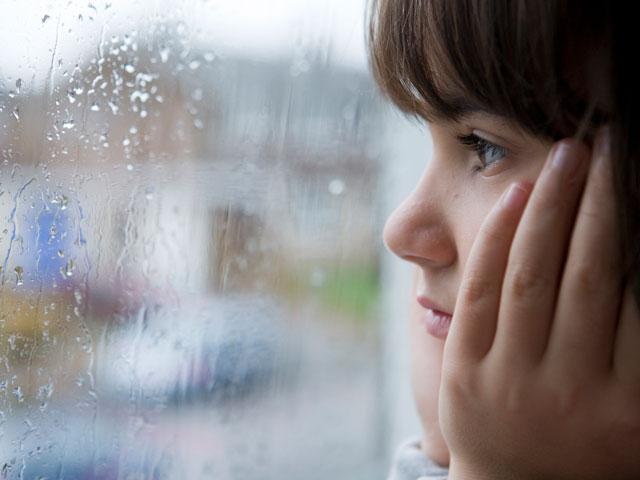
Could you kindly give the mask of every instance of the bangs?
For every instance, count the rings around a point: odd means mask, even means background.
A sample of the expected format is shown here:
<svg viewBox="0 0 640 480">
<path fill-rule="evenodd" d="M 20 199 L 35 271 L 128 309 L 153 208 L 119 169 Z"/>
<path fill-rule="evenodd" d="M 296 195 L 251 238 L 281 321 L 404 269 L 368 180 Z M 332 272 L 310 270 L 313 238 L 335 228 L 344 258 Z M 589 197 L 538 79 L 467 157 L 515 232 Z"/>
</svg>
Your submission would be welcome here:
<svg viewBox="0 0 640 480">
<path fill-rule="evenodd" d="M 502 116 L 538 136 L 556 140 L 582 130 L 588 138 L 604 120 L 604 110 L 590 98 L 580 73 L 567 69 L 568 53 L 572 40 L 594 38 L 596 32 L 561 31 L 558 26 L 567 22 L 567 2 L 512 0 L 373 0 L 370 5 L 369 42 L 370 64 L 376 81 L 386 96 L 404 112 L 428 121 L 439 120 L 457 121 L 470 112 L 482 111 Z"/>
</svg>

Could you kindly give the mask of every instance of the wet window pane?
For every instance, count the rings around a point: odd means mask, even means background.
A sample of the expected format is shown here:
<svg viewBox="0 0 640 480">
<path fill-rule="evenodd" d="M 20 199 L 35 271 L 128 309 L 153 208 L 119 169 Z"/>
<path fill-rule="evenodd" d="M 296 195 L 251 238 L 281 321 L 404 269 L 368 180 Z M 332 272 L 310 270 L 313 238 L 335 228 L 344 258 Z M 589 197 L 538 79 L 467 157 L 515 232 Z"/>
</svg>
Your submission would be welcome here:
<svg viewBox="0 0 640 480">
<path fill-rule="evenodd" d="M 86 2 L 6 2 L 0 5 L 0 209 L 0 478 L 111 479 L 384 478 L 392 446 L 396 385 L 390 331 L 385 326 L 381 225 L 387 204 L 389 114 L 383 107 L 366 67 L 363 36 L 364 6 L 361 2 L 315 1 L 98 1 Z"/>
</svg>

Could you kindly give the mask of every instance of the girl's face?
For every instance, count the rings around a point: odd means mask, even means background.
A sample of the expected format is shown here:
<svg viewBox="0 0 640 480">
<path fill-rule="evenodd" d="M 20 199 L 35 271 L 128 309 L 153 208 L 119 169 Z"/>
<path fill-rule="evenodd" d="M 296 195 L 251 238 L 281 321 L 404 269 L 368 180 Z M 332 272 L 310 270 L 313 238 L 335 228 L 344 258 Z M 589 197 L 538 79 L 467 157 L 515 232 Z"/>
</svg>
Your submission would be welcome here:
<svg viewBox="0 0 640 480">
<path fill-rule="evenodd" d="M 431 302 L 435 308 L 449 314 L 453 312 L 466 261 L 481 223 L 507 187 L 513 182 L 519 180 L 535 181 L 543 166 L 552 143 L 533 136 L 508 123 L 504 118 L 482 112 L 472 112 L 457 122 L 434 121 L 429 124 L 434 149 L 432 158 L 415 189 L 388 219 L 384 231 L 384 240 L 390 250 L 398 256 L 415 264 L 416 271 L 411 309 L 410 328 L 412 346 L 412 379 L 414 394 L 423 429 L 423 451 L 434 460 L 444 465 L 448 464 L 448 451 L 439 431 L 437 414 L 442 356 L 445 339 L 443 332 L 431 334 L 427 328 L 428 310 L 416 300 L 421 296 L 421 303 Z"/>
</svg>

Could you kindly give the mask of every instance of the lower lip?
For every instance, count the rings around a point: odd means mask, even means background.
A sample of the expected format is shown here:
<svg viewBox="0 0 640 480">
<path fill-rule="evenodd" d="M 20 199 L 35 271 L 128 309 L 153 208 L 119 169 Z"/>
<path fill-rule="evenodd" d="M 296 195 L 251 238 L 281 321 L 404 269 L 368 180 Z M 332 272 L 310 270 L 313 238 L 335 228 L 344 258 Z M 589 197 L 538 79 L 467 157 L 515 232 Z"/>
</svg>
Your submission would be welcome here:
<svg viewBox="0 0 640 480">
<path fill-rule="evenodd" d="M 426 315 L 422 318 L 428 333 L 433 336 L 442 340 L 446 339 L 452 320 L 452 316 L 430 309 L 426 309 Z"/>
</svg>

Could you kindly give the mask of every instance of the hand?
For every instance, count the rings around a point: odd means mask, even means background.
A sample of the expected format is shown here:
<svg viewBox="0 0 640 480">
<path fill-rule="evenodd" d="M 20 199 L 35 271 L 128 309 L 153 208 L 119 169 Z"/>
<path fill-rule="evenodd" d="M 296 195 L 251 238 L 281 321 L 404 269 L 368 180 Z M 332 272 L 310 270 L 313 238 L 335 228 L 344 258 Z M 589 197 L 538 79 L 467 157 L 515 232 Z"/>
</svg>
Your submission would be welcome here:
<svg viewBox="0 0 640 480">
<path fill-rule="evenodd" d="M 516 185 L 513 196 L 504 195 L 484 222 L 475 241 L 466 266 L 445 348 L 439 403 L 440 424 L 451 453 L 450 479 L 640 479 L 640 315 L 629 286 L 623 283 L 621 242 L 617 222 L 607 133 L 600 130 L 590 162 L 591 151 L 577 140 L 565 139 L 555 145 L 533 189 L 529 184 Z M 564 166 L 557 167 L 554 159 L 564 160 Z"/>
</svg>

